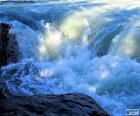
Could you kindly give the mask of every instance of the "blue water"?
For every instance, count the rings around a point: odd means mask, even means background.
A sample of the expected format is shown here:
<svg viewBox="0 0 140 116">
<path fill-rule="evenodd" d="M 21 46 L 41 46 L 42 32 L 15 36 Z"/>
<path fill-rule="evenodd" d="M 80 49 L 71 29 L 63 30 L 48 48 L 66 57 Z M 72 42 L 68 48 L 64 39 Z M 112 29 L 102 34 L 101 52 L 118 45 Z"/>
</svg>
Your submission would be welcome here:
<svg viewBox="0 0 140 116">
<path fill-rule="evenodd" d="M 19 45 L 20 58 L 20 62 L 15 64 L 10 64 L 1 68 L 2 72 L 1 77 L 1 81 L 11 94 L 18 96 L 51 93 L 58 93 L 81 92 L 91 96 L 112 116 L 125 116 L 126 109 L 130 108 L 139 109 L 140 107 L 140 48 L 139 49 L 140 41 L 140 23 L 139 19 L 140 15 L 140 3 L 138 0 L 132 1 L 128 0 L 111 2 L 110 0 L 88 1 L 57 1 L 46 1 L 31 3 L 20 3 L 12 2 L 0 3 L 0 21 L 8 23 L 12 26 L 11 32 L 16 33 L 16 39 Z"/>
</svg>

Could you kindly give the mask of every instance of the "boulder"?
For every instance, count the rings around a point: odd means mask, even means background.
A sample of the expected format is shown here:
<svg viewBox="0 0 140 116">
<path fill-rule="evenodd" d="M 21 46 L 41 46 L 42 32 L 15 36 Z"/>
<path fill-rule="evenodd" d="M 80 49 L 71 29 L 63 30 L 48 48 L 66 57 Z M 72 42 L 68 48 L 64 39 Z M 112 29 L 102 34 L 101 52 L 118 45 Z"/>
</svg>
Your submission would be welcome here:
<svg viewBox="0 0 140 116">
<path fill-rule="evenodd" d="M 3 66 L 8 65 L 6 64 L 14 63 L 18 61 L 18 44 L 15 38 L 15 35 L 11 32 L 11 28 L 9 24 L 4 23 L 0 23 L 0 67 Z"/>
<path fill-rule="evenodd" d="M 61 94 L 57 95 L 53 94 L 41 95 L 28 96 L 24 97 L 13 97 L 6 99 L 1 100 L 0 103 L 0 114 L 6 116 L 25 116 L 23 115 L 32 116 L 106 116 L 108 115 L 92 98 L 86 95 L 78 93 L 70 93 L 68 94 Z"/>
</svg>

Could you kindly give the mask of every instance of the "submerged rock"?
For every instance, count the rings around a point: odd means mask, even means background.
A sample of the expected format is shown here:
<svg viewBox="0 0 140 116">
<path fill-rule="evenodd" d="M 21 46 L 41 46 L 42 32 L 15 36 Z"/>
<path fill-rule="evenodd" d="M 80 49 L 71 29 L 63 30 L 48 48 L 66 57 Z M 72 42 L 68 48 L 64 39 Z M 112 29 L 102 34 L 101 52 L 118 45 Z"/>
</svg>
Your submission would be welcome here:
<svg viewBox="0 0 140 116">
<path fill-rule="evenodd" d="M 6 64 L 14 63 L 18 61 L 18 44 L 15 38 L 15 36 L 12 32 L 11 34 L 10 28 L 11 29 L 10 25 L 9 25 L 5 23 L 0 23 L 0 67 L 3 66 L 8 65 Z"/>
<path fill-rule="evenodd" d="M 8 96 L 8 97 L 15 96 L 23 96 L 27 95 L 28 92 L 22 91 L 22 88 L 23 86 L 29 91 L 30 95 L 37 94 L 35 90 L 36 87 L 42 83 L 38 83 L 38 79 L 42 79 L 40 77 L 40 72 L 36 65 L 31 61 L 26 61 L 28 62 L 20 62 L 5 66 L 0 69 L 0 74 L 1 72 L 0 77 L 1 75 L 0 81 L 0 85 L 2 85 L 2 87 L 4 94 Z M 28 85 L 23 85 L 26 83 Z"/>
<path fill-rule="evenodd" d="M 71 93 L 69 94 L 55 95 L 51 94 L 45 95 L 37 95 L 25 97 L 15 97 L 1 100 L 0 103 L 0 114 L 2 115 L 9 116 L 18 115 L 24 116 L 22 115 L 39 116 L 105 116 L 109 115 L 90 97 L 86 95 L 78 93 Z"/>
</svg>

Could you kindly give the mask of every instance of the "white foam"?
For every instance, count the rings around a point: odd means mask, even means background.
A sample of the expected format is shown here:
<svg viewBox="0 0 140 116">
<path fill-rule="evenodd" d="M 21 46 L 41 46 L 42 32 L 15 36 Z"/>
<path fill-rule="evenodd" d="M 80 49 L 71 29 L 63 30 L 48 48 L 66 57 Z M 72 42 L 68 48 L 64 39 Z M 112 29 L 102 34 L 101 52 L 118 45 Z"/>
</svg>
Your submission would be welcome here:
<svg viewBox="0 0 140 116">
<path fill-rule="evenodd" d="M 57 93 L 80 92 L 90 95 L 111 115 L 116 116 L 124 116 L 126 108 L 140 108 L 140 95 L 139 91 L 140 87 L 140 64 L 138 63 L 140 54 L 139 51 L 139 22 L 138 18 L 140 14 L 138 5 L 138 1 L 131 5 L 132 1 L 128 0 L 128 7 L 123 3 L 119 1 L 120 5 L 116 0 L 113 4 L 110 0 L 106 1 L 101 0 L 107 4 L 99 7 L 88 7 L 82 6 L 78 7 L 78 2 L 66 4 L 64 6 L 59 3 L 60 6 L 53 7 L 45 5 L 38 5 L 29 7 L 23 5 L 21 8 L 11 6 L 15 15 L 20 8 L 23 12 L 18 14 L 24 16 L 22 20 L 19 20 L 19 16 L 11 21 L 10 19 L 9 22 L 12 26 L 12 31 L 16 34 L 16 38 L 19 44 L 19 48 L 21 55 L 21 62 L 2 67 L 2 75 L 1 81 L 6 84 L 10 92 L 15 95 L 27 95 L 51 93 Z M 0 12 L 5 14 L 5 11 L 11 9 L 4 6 L 2 11 Z M 28 25 L 27 22 L 33 19 L 32 23 Z M 30 16 L 27 12 L 32 12 Z M 9 18 L 11 18 L 11 14 L 9 12 Z M 8 17 L 4 19 L 8 22 Z M 62 17 L 57 14 L 61 13 Z M 120 33 L 117 29 L 121 29 Z M 91 1 L 94 3 L 97 1 Z M 9 75 L 12 73 L 12 77 Z M 4 18 L 1 19 L 3 22 Z"/>
</svg>

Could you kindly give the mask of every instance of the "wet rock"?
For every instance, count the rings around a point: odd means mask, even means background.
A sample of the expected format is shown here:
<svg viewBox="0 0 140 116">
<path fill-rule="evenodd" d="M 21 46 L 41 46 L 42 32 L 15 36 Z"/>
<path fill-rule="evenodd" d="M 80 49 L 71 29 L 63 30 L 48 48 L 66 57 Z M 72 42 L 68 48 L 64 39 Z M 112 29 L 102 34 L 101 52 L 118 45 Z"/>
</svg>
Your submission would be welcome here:
<svg viewBox="0 0 140 116">
<path fill-rule="evenodd" d="M 20 1 L 16 0 L 9 1 L 5 0 L 7 1 L 3 0 L 5 1 L 0 1 L 0 4 L 4 4 L 8 3 L 6 4 L 11 3 L 21 4 L 24 3 L 35 3 L 35 1 L 33 0 L 27 0 L 29 1 L 25 0 Z"/>
<path fill-rule="evenodd" d="M 3 66 L 8 65 L 6 64 L 14 63 L 18 61 L 18 44 L 15 38 L 15 36 L 12 32 L 11 34 L 10 28 L 11 29 L 10 25 L 9 25 L 5 23 L 0 23 L 0 57 L 1 55 L 0 60 L 0 67 Z"/>
<path fill-rule="evenodd" d="M 3 99 L 7 98 L 6 97 L 6 95 L 4 94 L 2 86 L 0 86 L 0 100 Z"/>
<path fill-rule="evenodd" d="M 78 93 L 69 93 L 71 94 L 53 95 L 55 94 L 41 95 L 37 95 L 25 97 L 15 97 L 1 100 L 0 103 L 0 114 L 2 115 L 11 116 L 16 115 L 21 116 L 25 115 L 34 116 L 105 116 L 109 115 L 90 97 L 86 95 Z"/>
</svg>

